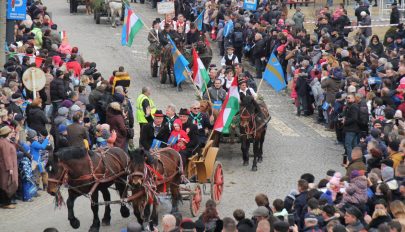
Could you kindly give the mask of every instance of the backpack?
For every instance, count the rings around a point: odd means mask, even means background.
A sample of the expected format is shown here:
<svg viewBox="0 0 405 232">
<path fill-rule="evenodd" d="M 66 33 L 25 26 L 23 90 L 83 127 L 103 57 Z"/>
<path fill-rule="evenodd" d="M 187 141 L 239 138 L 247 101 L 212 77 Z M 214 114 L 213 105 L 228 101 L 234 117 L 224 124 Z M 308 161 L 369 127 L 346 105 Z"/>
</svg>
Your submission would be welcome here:
<svg viewBox="0 0 405 232">
<path fill-rule="evenodd" d="M 242 46 L 244 41 L 243 38 L 243 33 L 238 31 L 236 32 L 234 32 L 234 43 L 233 45 L 238 47 Z"/>
<path fill-rule="evenodd" d="M 358 123 L 360 127 L 368 127 L 369 119 L 369 114 L 367 104 L 364 102 L 360 102 L 359 106 Z"/>
</svg>

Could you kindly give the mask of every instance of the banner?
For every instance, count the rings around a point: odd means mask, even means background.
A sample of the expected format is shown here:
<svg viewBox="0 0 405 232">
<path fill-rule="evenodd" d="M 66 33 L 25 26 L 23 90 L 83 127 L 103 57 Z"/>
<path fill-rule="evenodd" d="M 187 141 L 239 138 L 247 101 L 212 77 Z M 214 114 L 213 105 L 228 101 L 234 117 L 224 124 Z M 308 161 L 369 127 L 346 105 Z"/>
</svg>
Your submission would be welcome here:
<svg viewBox="0 0 405 232">
<path fill-rule="evenodd" d="M 170 14 L 175 13 L 175 11 L 174 2 L 158 2 L 157 4 L 157 8 L 158 14 Z"/>
<path fill-rule="evenodd" d="M 243 9 L 248 10 L 256 10 L 257 6 L 257 0 L 244 0 L 243 7 Z"/>
<path fill-rule="evenodd" d="M 8 0 L 7 9 L 7 19 L 14 20 L 25 20 L 26 18 L 26 10 L 27 0 Z"/>
</svg>

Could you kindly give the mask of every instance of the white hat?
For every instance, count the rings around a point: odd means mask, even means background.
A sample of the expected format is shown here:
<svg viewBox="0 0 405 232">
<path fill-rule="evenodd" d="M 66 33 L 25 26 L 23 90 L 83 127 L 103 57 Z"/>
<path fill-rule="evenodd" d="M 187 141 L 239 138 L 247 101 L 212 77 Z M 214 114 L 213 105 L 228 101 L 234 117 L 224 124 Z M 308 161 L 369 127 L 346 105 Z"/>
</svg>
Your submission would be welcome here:
<svg viewBox="0 0 405 232">
<path fill-rule="evenodd" d="M 368 14 L 364 11 L 363 11 L 359 14 L 363 17 L 367 15 Z"/>
<path fill-rule="evenodd" d="M 356 93 L 356 87 L 354 86 L 349 86 L 347 90 L 348 93 Z"/>
</svg>

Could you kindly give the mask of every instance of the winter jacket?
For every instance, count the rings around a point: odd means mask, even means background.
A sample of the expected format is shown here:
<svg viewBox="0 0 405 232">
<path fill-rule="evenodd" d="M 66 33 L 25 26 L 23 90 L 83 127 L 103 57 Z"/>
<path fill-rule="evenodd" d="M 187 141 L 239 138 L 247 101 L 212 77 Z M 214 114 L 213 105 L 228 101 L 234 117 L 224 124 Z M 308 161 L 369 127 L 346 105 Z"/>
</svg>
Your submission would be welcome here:
<svg viewBox="0 0 405 232">
<path fill-rule="evenodd" d="M 340 205 L 344 205 L 346 203 L 357 205 L 364 204 L 366 203 L 368 198 L 367 191 L 367 178 L 364 176 L 359 176 L 354 178 L 350 181 L 350 182 L 348 187 L 346 187 L 345 192 L 343 196 L 342 203 L 341 201 Z"/>
<path fill-rule="evenodd" d="M 345 132 L 356 132 L 356 133 L 360 132 L 360 128 L 358 124 L 358 120 L 359 110 L 358 105 L 355 103 L 352 103 L 348 104 L 346 109 L 344 113 L 345 114 L 344 127 L 345 128 L 343 128 Z"/>
<path fill-rule="evenodd" d="M 371 42 L 370 41 L 369 48 L 371 48 L 371 53 L 375 53 L 378 57 L 382 57 L 384 53 L 384 48 L 382 43 L 380 42 L 376 44 L 374 44 Z"/>
<path fill-rule="evenodd" d="M 47 117 L 46 117 L 45 113 L 41 108 L 37 107 L 29 107 L 28 113 L 27 116 L 27 122 L 29 127 L 34 130 L 40 133 L 41 133 L 44 131 L 46 131 L 46 124 L 49 122 Z"/>
<path fill-rule="evenodd" d="M 60 78 L 55 78 L 51 81 L 50 86 L 50 91 L 51 101 L 54 102 L 60 102 L 68 98 L 68 88 L 65 84 L 64 80 Z"/>
<path fill-rule="evenodd" d="M 127 129 L 125 125 L 125 121 L 121 111 L 117 111 L 110 108 L 107 111 L 107 124 L 111 125 L 111 130 L 115 130 L 117 134 L 117 137 L 115 142 L 114 145 L 115 146 L 119 147 L 125 150 L 127 145 Z"/>
<path fill-rule="evenodd" d="M 325 90 L 326 100 L 329 104 L 333 104 L 335 101 L 335 96 L 338 91 L 339 93 L 339 91 L 341 84 L 341 79 L 338 79 L 329 77 L 321 82 L 321 87 Z"/>
<path fill-rule="evenodd" d="M 296 12 L 295 12 L 292 18 L 292 20 L 293 20 L 295 24 L 294 26 L 296 30 L 300 30 L 304 28 L 303 23 L 305 19 L 305 15 L 302 12 L 298 11 Z"/>
<path fill-rule="evenodd" d="M 316 106 L 321 106 L 324 98 L 324 92 L 318 79 L 319 78 L 313 78 L 309 85 L 310 85 L 312 93 L 313 96 L 315 100 Z"/>
<path fill-rule="evenodd" d="M 390 24 L 399 24 L 400 22 L 400 20 L 401 16 L 399 11 L 397 7 L 394 7 L 391 12 L 390 17 Z"/>
</svg>

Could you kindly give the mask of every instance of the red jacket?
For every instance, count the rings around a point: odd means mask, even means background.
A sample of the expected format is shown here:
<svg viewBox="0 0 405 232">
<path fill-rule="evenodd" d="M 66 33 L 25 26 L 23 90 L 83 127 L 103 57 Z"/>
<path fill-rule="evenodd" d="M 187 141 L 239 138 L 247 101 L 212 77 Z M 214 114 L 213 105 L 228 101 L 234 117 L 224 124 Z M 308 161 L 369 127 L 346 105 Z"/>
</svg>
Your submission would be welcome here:
<svg viewBox="0 0 405 232">
<path fill-rule="evenodd" d="M 73 70 L 75 78 L 76 77 L 80 77 L 81 71 L 81 66 L 79 62 L 75 61 L 70 61 L 66 63 L 66 67 L 68 71 Z"/>
</svg>

